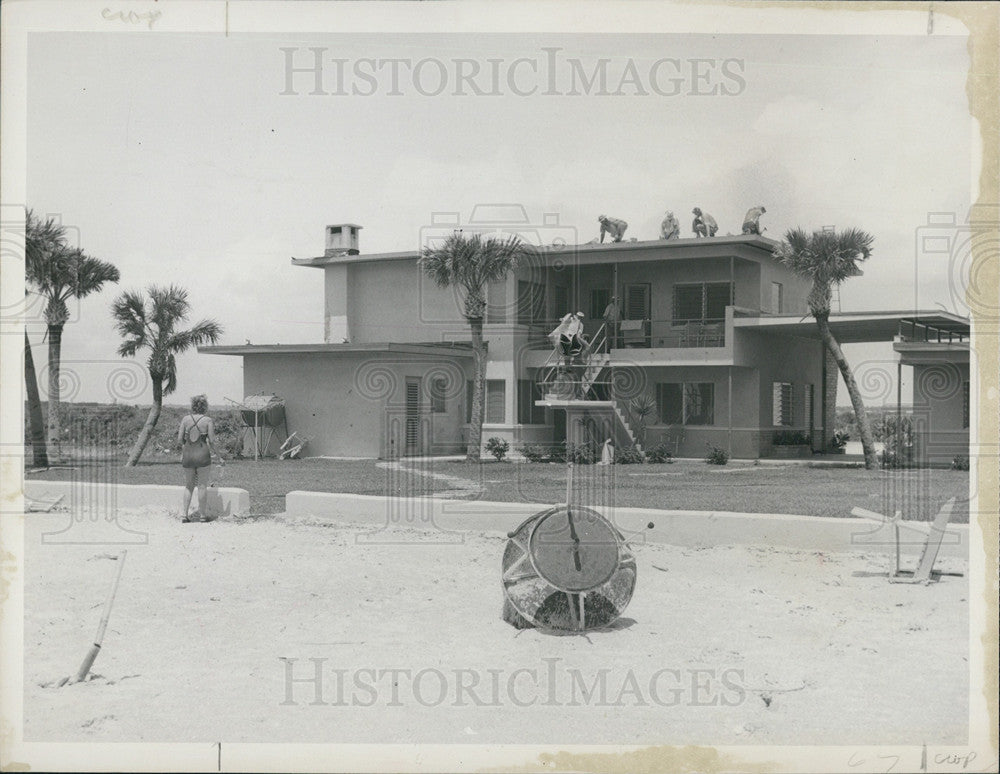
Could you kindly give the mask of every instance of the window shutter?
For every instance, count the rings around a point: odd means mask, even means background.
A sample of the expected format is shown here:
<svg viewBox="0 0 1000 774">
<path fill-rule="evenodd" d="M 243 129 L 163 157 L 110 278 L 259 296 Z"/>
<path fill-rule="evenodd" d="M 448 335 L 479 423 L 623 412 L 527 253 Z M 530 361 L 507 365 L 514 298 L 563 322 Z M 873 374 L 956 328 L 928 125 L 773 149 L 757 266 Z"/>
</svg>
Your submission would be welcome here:
<svg viewBox="0 0 1000 774">
<path fill-rule="evenodd" d="M 504 423 L 505 419 L 505 380 L 488 380 L 486 384 L 486 410 L 485 423 L 498 424 Z"/>
</svg>

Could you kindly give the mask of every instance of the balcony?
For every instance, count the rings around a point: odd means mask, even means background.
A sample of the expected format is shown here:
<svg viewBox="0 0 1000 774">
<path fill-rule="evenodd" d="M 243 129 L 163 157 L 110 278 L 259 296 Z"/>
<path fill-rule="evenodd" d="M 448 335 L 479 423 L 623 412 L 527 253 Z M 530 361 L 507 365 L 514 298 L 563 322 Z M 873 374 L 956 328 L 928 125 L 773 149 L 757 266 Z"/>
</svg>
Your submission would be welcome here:
<svg viewBox="0 0 1000 774">
<path fill-rule="evenodd" d="M 603 321 L 585 320 L 585 335 L 597 325 L 601 325 L 597 334 L 607 341 L 604 345 L 593 350 L 595 352 L 607 352 L 613 349 L 653 349 L 720 348 L 726 346 L 725 318 L 674 320 L 621 320 L 616 331 L 608 331 L 605 337 Z M 535 321 L 529 325 L 528 339 L 530 343 L 542 344 L 548 340 L 548 335 L 559 325 L 559 320 Z"/>
</svg>

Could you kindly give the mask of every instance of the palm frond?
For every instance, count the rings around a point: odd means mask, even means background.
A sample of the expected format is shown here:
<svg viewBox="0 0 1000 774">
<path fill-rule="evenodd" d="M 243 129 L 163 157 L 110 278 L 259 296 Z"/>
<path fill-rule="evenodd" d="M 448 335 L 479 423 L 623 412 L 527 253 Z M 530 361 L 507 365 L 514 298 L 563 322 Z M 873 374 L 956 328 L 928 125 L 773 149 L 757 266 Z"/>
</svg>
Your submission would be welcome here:
<svg viewBox="0 0 1000 774">
<path fill-rule="evenodd" d="M 466 234 L 456 231 L 439 246 L 424 248 L 418 263 L 422 271 L 440 287 L 454 287 L 464 291 L 465 298 L 463 314 L 469 319 L 477 319 L 483 316 L 485 292 L 488 283 L 500 281 L 525 258 L 527 250 L 516 234 L 506 237 L 490 236 L 485 238 L 479 234 Z"/>
<path fill-rule="evenodd" d="M 166 346 L 169 351 L 179 353 L 194 347 L 206 344 L 214 344 L 222 337 L 223 327 L 216 320 L 202 320 L 190 329 L 173 333 L 166 342 Z"/>
</svg>

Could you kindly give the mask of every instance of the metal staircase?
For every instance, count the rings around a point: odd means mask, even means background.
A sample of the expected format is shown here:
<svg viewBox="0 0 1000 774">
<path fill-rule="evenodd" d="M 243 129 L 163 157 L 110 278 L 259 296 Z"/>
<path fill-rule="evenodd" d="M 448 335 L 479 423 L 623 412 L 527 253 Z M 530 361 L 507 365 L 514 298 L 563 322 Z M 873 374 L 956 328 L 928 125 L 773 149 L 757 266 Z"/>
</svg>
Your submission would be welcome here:
<svg viewBox="0 0 1000 774">
<path fill-rule="evenodd" d="M 554 349 L 540 369 L 538 383 L 542 390 L 542 404 L 581 412 L 596 418 L 610 416 L 612 420 L 611 432 L 616 448 L 633 447 L 642 451 L 626 414 L 616 399 L 600 400 L 594 390 L 596 384 L 605 383 L 611 385 L 610 381 L 602 382 L 600 378 L 611 366 L 611 357 L 608 347 L 606 326 L 602 325 L 580 358 L 582 362 L 571 364 L 570 368 L 582 369 L 579 379 L 573 380 L 574 396 L 553 398 L 547 388 L 558 383 L 556 378 L 564 356 Z"/>
</svg>

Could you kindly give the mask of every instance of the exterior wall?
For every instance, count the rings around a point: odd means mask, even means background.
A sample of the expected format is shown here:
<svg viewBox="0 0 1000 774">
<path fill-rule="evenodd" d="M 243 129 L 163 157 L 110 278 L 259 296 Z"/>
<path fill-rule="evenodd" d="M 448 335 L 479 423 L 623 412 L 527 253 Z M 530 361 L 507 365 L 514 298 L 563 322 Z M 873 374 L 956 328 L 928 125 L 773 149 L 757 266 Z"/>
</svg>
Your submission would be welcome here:
<svg viewBox="0 0 1000 774">
<path fill-rule="evenodd" d="M 914 386 L 912 418 L 914 427 L 915 460 L 918 464 L 928 466 L 949 466 L 955 456 L 970 456 L 969 428 L 963 426 L 964 383 L 970 380 L 970 368 L 968 363 L 940 363 L 936 364 L 914 364 L 913 369 L 913 382 Z"/>
<path fill-rule="evenodd" d="M 758 309 L 771 314 L 805 314 L 809 311 L 806 301 L 812 285 L 811 280 L 799 277 L 774 260 L 761 262 L 759 282 L 760 294 Z M 783 289 L 783 308 L 779 310 L 772 308 L 771 295 L 772 282 L 782 283 Z"/>
<path fill-rule="evenodd" d="M 345 355 L 320 353 L 300 354 L 252 354 L 244 356 L 244 394 L 271 393 L 284 398 L 288 430 L 310 438 L 306 453 L 310 456 L 386 457 L 398 454 L 402 441 L 400 433 L 405 411 L 406 376 L 421 378 L 420 398 L 423 453 L 457 453 L 464 450 L 465 380 L 471 377 L 471 359 L 419 357 L 374 352 Z M 429 403 L 429 379 L 434 376 L 447 378 L 446 413 L 431 414 Z M 284 438 L 280 432 L 267 450 L 274 454 Z M 389 424 L 396 420 L 391 435 Z"/>
<path fill-rule="evenodd" d="M 757 376 L 752 369 L 719 366 L 653 367 L 645 369 L 645 394 L 656 400 L 657 384 L 691 382 L 714 384 L 714 421 L 712 425 L 665 425 L 656 417 L 651 418 L 646 430 L 645 449 L 663 442 L 675 448 L 679 457 L 704 457 L 711 446 L 717 446 L 730 452 L 731 456 L 741 458 L 754 458 L 758 456 L 757 399 Z M 732 378 L 732 403 L 729 397 L 730 374 Z M 728 427 L 731 415 L 733 430 Z"/>
<path fill-rule="evenodd" d="M 774 432 L 780 430 L 800 431 L 812 434 L 814 449 L 822 448 L 822 428 L 823 374 L 822 368 L 824 352 L 821 342 L 811 339 L 770 335 L 742 329 L 734 332 L 734 363 L 755 369 L 759 383 L 757 408 L 760 431 L 759 453 L 765 456 L 769 455 Z M 772 386 L 775 381 L 792 383 L 792 425 L 778 427 L 774 425 Z M 805 395 L 808 384 L 813 384 L 813 425 L 811 428 L 805 413 Z M 835 405 L 835 392 L 828 396 L 829 406 Z M 832 434 L 833 421 L 831 417 L 828 427 Z M 834 365 L 834 385 L 837 371 Z"/>
<path fill-rule="evenodd" d="M 414 259 L 346 265 L 352 343 L 396 342 L 406 343 L 448 340 L 469 340 L 469 327 L 461 313 L 456 294 L 450 289 L 439 288 L 420 271 Z M 338 292 L 327 284 L 327 306 L 339 298 Z"/>
<path fill-rule="evenodd" d="M 343 265 L 327 266 L 324 272 L 325 311 L 324 338 L 325 343 L 340 343 L 351 340 L 350 317 L 350 306 L 351 300 L 348 294 L 348 282 L 347 267 Z"/>
</svg>

